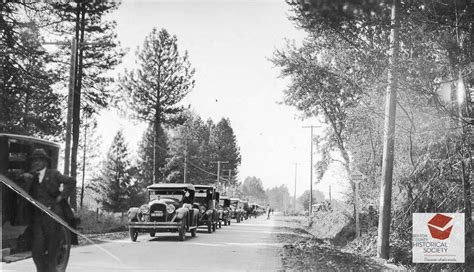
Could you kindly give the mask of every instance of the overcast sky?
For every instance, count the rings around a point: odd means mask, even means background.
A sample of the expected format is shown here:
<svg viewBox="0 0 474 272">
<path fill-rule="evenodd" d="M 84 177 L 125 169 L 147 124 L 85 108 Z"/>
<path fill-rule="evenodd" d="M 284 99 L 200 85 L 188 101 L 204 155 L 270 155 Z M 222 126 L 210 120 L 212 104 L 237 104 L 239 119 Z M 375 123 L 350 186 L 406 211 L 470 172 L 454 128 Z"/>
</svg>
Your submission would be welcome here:
<svg viewBox="0 0 474 272">
<path fill-rule="evenodd" d="M 289 9 L 284 0 L 218 0 L 212 1 L 186 0 L 174 1 L 124 0 L 119 8 L 110 17 L 117 21 L 118 38 L 123 46 L 130 49 L 122 64 L 116 69 L 117 73 L 123 73 L 124 68 L 134 68 L 134 57 L 137 46 L 142 46 L 145 36 L 149 34 L 153 27 L 166 29 L 177 37 L 179 50 L 187 50 L 192 64 L 196 70 L 195 78 L 196 82 L 194 89 L 182 103 L 188 105 L 205 120 L 211 117 L 216 123 L 223 117 L 229 118 L 236 135 L 242 158 L 239 177 L 241 182 L 247 176 L 255 176 L 262 179 L 265 189 L 283 184 L 287 185 L 292 196 L 295 178 L 295 163 L 298 163 L 297 188 L 298 195 L 309 188 L 310 131 L 301 126 L 316 123 L 311 120 L 301 120 L 297 111 L 290 107 L 278 104 L 282 99 L 288 80 L 279 78 L 279 70 L 268 60 L 276 49 L 285 48 L 285 39 L 293 40 L 299 43 L 306 34 L 297 28 L 288 19 Z M 126 130 L 126 137 L 131 148 L 135 148 L 142 134 L 144 126 L 140 124 L 136 126 L 109 112 L 102 114 L 99 125 L 103 135 L 104 145 L 109 146 L 116 131 L 121 127 Z"/>
</svg>

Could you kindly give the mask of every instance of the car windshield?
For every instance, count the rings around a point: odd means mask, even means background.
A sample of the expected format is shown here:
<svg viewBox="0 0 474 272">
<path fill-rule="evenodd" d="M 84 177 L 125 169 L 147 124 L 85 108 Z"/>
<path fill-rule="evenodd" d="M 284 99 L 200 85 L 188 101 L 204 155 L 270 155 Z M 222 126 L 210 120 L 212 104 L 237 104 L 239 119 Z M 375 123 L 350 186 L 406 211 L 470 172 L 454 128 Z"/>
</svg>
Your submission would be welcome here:
<svg viewBox="0 0 474 272">
<path fill-rule="evenodd" d="M 208 198 L 207 199 L 208 194 L 207 196 L 207 191 L 205 190 L 199 190 L 195 192 L 195 202 L 203 203 L 201 202 L 207 202 Z"/>
<path fill-rule="evenodd" d="M 168 199 L 172 199 L 179 202 L 182 201 L 183 198 L 185 193 L 184 191 L 164 191 L 150 190 L 149 193 L 150 201 L 164 199 L 164 198 Z"/>
</svg>

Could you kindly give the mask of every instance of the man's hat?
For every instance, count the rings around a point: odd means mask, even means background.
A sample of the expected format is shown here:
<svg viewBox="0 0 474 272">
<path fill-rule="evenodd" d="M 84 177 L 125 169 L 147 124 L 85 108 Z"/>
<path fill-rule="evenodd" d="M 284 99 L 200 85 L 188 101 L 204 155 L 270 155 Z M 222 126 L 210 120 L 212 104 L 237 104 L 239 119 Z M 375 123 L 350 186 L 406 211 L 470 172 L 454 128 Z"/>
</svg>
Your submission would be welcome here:
<svg viewBox="0 0 474 272">
<path fill-rule="evenodd" d="M 49 161 L 51 160 L 49 156 L 47 155 L 46 151 L 42 148 L 35 148 L 33 152 L 30 157 L 30 160 L 35 159 L 36 159 L 40 158 L 45 159 Z"/>
</svg>

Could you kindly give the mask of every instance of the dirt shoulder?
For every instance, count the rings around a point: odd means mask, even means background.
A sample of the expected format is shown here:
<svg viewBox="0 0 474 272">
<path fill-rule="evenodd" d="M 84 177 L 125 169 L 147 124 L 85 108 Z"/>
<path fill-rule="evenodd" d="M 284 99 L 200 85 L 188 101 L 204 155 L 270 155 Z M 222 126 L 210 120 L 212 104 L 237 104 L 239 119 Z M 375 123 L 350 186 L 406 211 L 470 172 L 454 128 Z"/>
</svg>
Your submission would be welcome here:
<svg viewBox="0 0 474 272">
<path fill-rule="evenodd" d="M 281 217 L 274 219 L 284 222 L 280 232 L 277 235 L 279 242 L 284 244 L 282 255 L 282 260 L 283 268 L 287 271 L 399 271 L 403 269 L 377 260 L 351 252 L 345 252 L 342 248 L 332 245 L 327 241 L 316 238 L 304 229 L 304 218 Z"/>
</svg>

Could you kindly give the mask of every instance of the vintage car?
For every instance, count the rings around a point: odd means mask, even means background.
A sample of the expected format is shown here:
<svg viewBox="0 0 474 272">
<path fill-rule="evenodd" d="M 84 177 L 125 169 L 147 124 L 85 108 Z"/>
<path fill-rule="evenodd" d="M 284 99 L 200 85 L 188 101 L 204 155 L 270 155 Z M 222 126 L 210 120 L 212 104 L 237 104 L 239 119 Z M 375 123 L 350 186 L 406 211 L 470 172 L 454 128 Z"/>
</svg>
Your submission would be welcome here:
<svg viewBox="0 0 474 272">
<path fill-rule="evenodd" d="M 232 218 L 233 211 L 231 208 L 230 202 L 230 198 L 225 196 L 221 196 L 219 199 L 218 204 L 219 209 L 222 210 L 222 214 L 221 212 L 219 219 L 220 221 L 224 222 L 224 226 L 232 224 L 230 219 Z"/>
<path fill-rule="evenodd" d="M 248 201 L 242 201 L 243 217 L 246 220 L 250 217 L 251 213 L 251 211 L 250 206 Z"/>
<path fill-rule="evenodd" d="M 28 194 L 23 189 L 20 181 L 19 176 L 29 170 L 29 162 L 28 160 L 34 149 L 39 148 L 44 149 L 50 158 L 49 169 L 56 169 L 58 164 L 59 145 L 51 142 L 36 138 L 27 136 L 0 133 L 0 179 L 2 223 L 1 231 L 2 237 L 2 262 L 11 262 L 20 260 L 31 257 L 32 235 L 31 222 L 33 210 L 38 208 L 24 198 Z M 57 253 L 56 271 L 65 271 L 69 258 L 71 244 L 77 244 L 77 235 L 71 232 L 64 226 L 59 234 L 61 238 L 60 243 L 60 249 Z M 74 216 L 68 223 L 70 227 L 75 228 L 79 219 Z"/>
<path fill-rule="evenodd" d="M 250 206 L 250 216 L 252 216 L 256 218 L 257 218 L 257 204 L 255 203 L 251 203 L 249 204 Z"/>
<path fill-rule="evenodd" d="M 194 185 L 196 190 L 193 204 L 194 208 L 199 210 L 198 222 L 198 226 L 206 226 L 209 233 L 210 233 L 216 230 L 219 221 L 218 218 L 218 212 L 216 206 L 216 200 L 217 196 L 216 191 L 216 187 L 209 185 Z"/>
<path fill-rule="evenodd" d="M 217 211 L 217 219 L 218 223 L 217 226 L 218 228 L 222 228 L 222 224 L 223 220 L 222 221 L 224 210 L 222 208 L 219 204 L 220 196 L 220 192 L 216 192 L 215 207 Z"/>
<path fill-rule="evenodd" d="M 240 199 L 236 198 L 231 198 L 230 200 L 231 204 L 231 208 L 233 209 L 232 219 L 236 219 L 236 222 L 239 223 L 243 220 L 243 214 L 242 203 Z"/>
<path fill-rule="evenodd" d="M 198 209 L 193 208 L 193 203 L 195 199 L 195 189 L 193 185 L 187 184 L 165 183 L 167 184 L 154 184 L 147 187 L 149 202 L 139 207 L 133 207 L 129 209 L 128 214 L 129 221 L 128 226 L 131 240 L 135 242 L 139 232 L 148 232 L 152 238 L 158 232 L 178 232 L 178 237 L 180 241 L 184 241 L 186 236 L 186 232 L 191 232 L 191 236 L 195 238 L 196 234 L 199 213 Z"/>
</svg>

